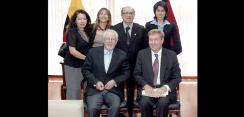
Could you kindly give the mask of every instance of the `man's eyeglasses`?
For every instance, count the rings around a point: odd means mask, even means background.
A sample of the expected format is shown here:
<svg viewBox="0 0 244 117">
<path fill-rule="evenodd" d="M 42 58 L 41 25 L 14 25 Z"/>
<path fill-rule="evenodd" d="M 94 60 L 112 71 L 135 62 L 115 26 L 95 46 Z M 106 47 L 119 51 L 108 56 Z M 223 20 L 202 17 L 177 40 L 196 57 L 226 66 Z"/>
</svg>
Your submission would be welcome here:
<svg viewBox="0 0 244 117">
<path fill-rule="evenodd" d="M 134 13 L 132 12 L 124 12 L 121 14 L 126 15 L 134 15 Z"/>
</svg>

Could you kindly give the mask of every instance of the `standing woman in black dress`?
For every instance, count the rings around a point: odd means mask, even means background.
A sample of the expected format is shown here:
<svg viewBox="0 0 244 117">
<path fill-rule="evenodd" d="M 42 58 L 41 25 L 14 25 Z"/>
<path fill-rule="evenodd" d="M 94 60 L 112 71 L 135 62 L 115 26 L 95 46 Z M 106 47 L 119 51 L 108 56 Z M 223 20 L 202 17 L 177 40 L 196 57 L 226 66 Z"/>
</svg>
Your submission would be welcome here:
<svg viewBox="0 0 244 117">
<path fill-rule="evenodd" d="M 91 48 L 90 34 L 91 30 L 91 20 L 89 14 L 85 11 L 80 9 L 76 11 L 75 11 L 71 18 L 71 20 L 68 27 L 67 34 L 67 40 L 68 50 L 64 59 L 64 63 L 65 77 L 67 89 L 66 98 L 68 100 L 80 100 L 81 94 L 80 84 L 83 79 L 83 76 L 81 72 L 82 68 L 81 68 L 83 64 L 89 49 Z"/>
</svg>

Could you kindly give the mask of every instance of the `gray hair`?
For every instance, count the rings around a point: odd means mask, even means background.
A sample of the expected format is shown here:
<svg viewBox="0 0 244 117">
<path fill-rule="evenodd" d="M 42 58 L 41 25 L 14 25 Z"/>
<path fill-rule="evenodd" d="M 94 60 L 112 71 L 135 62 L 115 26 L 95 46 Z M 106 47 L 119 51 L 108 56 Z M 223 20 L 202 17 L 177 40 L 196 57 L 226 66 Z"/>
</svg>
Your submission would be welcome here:
<svg viewBox="0 0 244 117">
<path fill-rule="evenodd" d="M 115 36 L 116 41 L 118 41 L 118 34 L 115 30 L 111 29 L 107 29 L 107 31 L 106 29 L 103 35 L 103 38 L 106 39 L 107 34 L 110 33 L 114 34 Z"/>
<path fill-rule="evenodd" d="M 123 14 L 123 10 L 126 8 L 131 9 L 134 15 L 135 13 L 134 7 L 133 9 L 131 6 L 126 6 L 121 9 L 121 14 Z"/>
</svg>

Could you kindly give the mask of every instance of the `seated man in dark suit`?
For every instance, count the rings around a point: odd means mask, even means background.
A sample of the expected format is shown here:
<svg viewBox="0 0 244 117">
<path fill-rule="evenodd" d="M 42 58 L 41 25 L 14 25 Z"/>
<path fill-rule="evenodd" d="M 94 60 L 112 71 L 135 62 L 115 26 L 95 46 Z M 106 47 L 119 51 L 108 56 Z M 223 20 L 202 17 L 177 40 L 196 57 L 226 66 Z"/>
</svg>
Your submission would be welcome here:
<svg viewBox="0 0 244 117">
<path fill-rule="evenodd" d="M 87 103 L 88 107 L 88 113 L 89 117 L 98 117 L 99 115 L 99 110 L 103 103 L 105 103 L 109 108 L 108 117 L 114 117 L 118 116 L 118 112 L 120 104 L 121 99 L 123 96 L 123 85 L 126 80 L 129 76 L 130 72 L 129 69 L 129 65 L 126 53 L 123 51 L 119 49 L 115 48 L 115 46 L 118 40 L 118 35 L 116 31 L 109 29 L 107 29 L 104 33 L 103 37 L 104 39 L 104 46 L 92 48 L 88 53 L 84 63 L 83 66 L 82 72 L 84 76 L 84 77 L 87 81 L 87 86 L 85 92 L 86 97 L 85 99 Z"/>
<path fill-rule="evenodd" d="M 153 117 L 153 105 L 156 105 L 156 117 L 167 117 L 168 113 L 168 106 L 172 100 L 176 100 L 176 88 L 181 81 L 181 72 L 177 58 L 176 53 L 168 49 L 162 47 L 164 40 L 164 34 L 157 29 L 154 29 L 148 32 L 149 40 L 149 48 L 144 49 L 139 52 L 138 55 L 134 72 L 134 76 L 139 87 L 140 95 L 139 103 L 142 117 Z"/>
</svg>

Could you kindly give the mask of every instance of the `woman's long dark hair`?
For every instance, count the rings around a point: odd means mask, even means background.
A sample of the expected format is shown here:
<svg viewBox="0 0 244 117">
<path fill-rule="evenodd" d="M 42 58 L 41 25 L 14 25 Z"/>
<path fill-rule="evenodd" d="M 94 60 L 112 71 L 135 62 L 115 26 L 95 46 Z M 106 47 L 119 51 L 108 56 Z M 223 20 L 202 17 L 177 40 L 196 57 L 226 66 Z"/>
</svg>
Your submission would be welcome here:
<svg viewBox="0 0 244 117">
<path fill-rule="evenodd" d="M 71 29 L 76 29 L 77 28 L 76 19 L 78 15 L 79 13 L 80 15 L 80 13 L 85 15 L 87 19 L 87 23 L 85 27 L 84 26 L 84 31 L 87 35 L 90 41 L 91 32 L 92 28 L 91 30 L 91 19 L 89 15 L 85 10 L 79 9 L 77 10 L 76 10 L 72 16 L 68 26 L 68 30 Z"/>
</svg>

